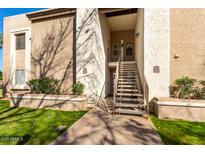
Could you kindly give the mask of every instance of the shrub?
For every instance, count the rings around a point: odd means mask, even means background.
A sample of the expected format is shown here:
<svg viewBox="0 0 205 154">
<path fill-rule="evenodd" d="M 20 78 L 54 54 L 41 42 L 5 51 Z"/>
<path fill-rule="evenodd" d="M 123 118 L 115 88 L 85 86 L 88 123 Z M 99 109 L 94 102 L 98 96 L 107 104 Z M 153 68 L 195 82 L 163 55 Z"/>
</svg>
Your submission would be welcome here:
<svg viewBox="0 0 205 154">
<path fill-rule="evenodd" d="M 201 98 L 205 99 L 205 80 L 200 80 L 202 81 L 199 81 L 201 89 L 200 87 L 200 98 Z"/>
<path fill-rule="evenodd" d="M 34 79 L 27 82 L 27 83 L 30 88 L 32 93 L 37 94 L 59 94 L 59 80 L 55 79 L 51 77 L 44 77 L 46 78 L 38 79 Z"/>
<path fill-rule="evenodd" d="M 174 97 L 179 98 L 189 99 L 192 98 L 201 99 L 205 99 L 205 80 L 199 81 L 198 81 L 195 79 L 191 79 L 188 77 L 182 77 L 182 78 L 175 80 L 173 89 L 174 93 L 173 92 L 174 96 Z"/>
<path fill-rule="evenodd" d="M 189 77 L 182 77 L 182 78 L 175 80 L 174 85 L 175 83 L 176 88 L 174 92 L 174 96 L 178 98 L 183 98 L 185 99 L 194 97 L 195 94 L 199 92 L 195 90 L 197 90 L 195 86 L 195 83 L 198 81 L 194 79 L 190 79 Z"/>
<path fill-rule="evenodd" d="M 3 78 L 3 74 L 1 70 L 0 71 L 0 80 L 4 79 Z"/>
<path fill-rule="evenodd" d="M 74 95 L 79 95 L 83 94 L 85 86 L 85 85 L 79 82 L 75 83 L 77 84 L 73 84 L 72 89 Z"/>
</svg>

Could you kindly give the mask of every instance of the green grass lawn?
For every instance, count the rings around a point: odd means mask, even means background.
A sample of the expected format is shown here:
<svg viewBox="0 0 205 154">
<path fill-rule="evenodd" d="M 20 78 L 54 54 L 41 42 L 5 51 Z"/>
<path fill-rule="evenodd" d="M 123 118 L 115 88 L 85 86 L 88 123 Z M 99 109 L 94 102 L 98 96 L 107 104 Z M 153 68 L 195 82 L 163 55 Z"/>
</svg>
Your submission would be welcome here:
<svg viewBox="0 0 205 154">
<path fill-rule="evenodd" d="M 66 128 L 70 127 L 73 123 L 83 116 L 86 112 L 87 111 L 76 111 L 72 112 L 62 111 L 47 110 L 41 109 L 36 110 L 28 108 L 9 107 L 9 101 L 0 101 L 0 144 L 48 144 L 54 140 L 61 134 L 66 130 L 62 131 L 56 130 L 57 127 L 61 125 L 62 126 L 66 126 Z"/>
<path fill-rule="evenodd" d="M 2 97 L 2 89 L 0 89 L 0 97 Z"/>
<path fill-rule="evenodd" d="M 170 144 L 174 145 L 183 144 L 205 144 L 205 122 L 192 122 L 180 120 L 161 120 L 159 119 L 155 116 L 151 116 L 151 119 L 154 125 L 161 137 L 165 144 Z"/>
</svg>

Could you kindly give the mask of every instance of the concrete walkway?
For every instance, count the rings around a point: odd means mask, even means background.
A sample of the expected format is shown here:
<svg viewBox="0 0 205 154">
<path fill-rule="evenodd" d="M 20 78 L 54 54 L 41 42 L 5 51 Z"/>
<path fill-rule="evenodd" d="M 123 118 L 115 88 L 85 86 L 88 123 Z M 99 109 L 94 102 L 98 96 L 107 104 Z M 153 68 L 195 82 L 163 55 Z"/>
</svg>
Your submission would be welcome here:
<svg viewBox="0 0 205 154">
<path fill-rule="evenodd" d="M 63 134 L 56 139 L 52 144 L 92 144 L 93 145 L 110 144 L 163 144 L 159 136 L 156 131 L 152 127 L 152 125 L 148 119 L 144 117 L 136 116 L 115 115 L 113 116 L 105 112 L 99 108 L 95 108 L 90 110 L 87 114 L 75 123 Z"/>
</svg>

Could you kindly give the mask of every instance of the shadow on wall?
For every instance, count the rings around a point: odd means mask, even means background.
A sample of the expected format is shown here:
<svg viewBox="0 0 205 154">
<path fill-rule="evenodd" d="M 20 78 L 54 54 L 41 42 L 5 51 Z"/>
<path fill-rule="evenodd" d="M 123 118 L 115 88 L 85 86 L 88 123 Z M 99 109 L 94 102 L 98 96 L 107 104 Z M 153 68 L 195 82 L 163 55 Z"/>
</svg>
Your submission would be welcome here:
<svg viewBox="0 0 205 154">
<path fill-rule="evenodd" d="M 61 94 L 66 94 L 70 93 L 73 82 L 73 66 L 76 63 L 73 63 L 73 59 L 77 59 L 78 65 L 76 69 L 76 74 L 79 74 L 84 68 L 92 65 L 93 71 L 82 76 L 78 76 L 78 80 L 82 81 L 86 87 L 89 91 L 90 97 L 94 97 L 98 99 L 103 92 L 101 92 L 105 89 L 104 76 L 105 66 L 102 66 L 102 62 L 105 61 L 104 53 L 101 46 L 93 47 L 93 39 L 96 45 L 101 38 L 96 34 L 95 25 L 98 13 L 97 9 L 86 9 L 87 12 L 82 15 L 86 16 L 82 18 L 82 21 L 76 30 L 74 42 L 77 42 L 76 47 L 76 55 L 74 55 L 72 50 L 73 46 L 73 24 L 74 19 L 73 17 L 58 19 L 54 23 L 49 25 L 49 29 L 43 26 L 40 28 L 31 27 L 33 31 L 37 29 L 37 32 L 32 34 L 32 50 L 31 59 L 32 63 L 31 68 L 31 79 L 40 78 L 51 76 L 55 78 L 60 80 Z M 6 81 L 4 81 L 4 95 L 7 91 L 6 88 L 10 83 L 9 79 Z M 71 52 L 67 52 L 68 44 Z M 36 22 L 31 26 L 35 26 L 35 24 L 41 23 Z M 11 75 L 16 72 L 11 72 L 10 77 Z"/>
<path fill-rule="evenodd" d="M 69 98 L 65 97 L 67 98 L 63 100 L 61 100 L 57 98 L 62 98 L 63 99 L 65 95 L 58 95 L 40 94 L 36 94 L 32 95 L 22 94 L 14 95 L 16 94 L 11 94 L 10 106 L 15 107 L 27 107 L 35 109 L 49 109 L 53 110 L 70 111 L 78 111 L 87 110 L 87 103 L 86 99 L 82 99 L 81 101 L 78 101 L 81 96 L 75 95 L 69 95 Z M 47 98 L 52 96 L 56 96 L 55 97 L 54 99 Z M 26 96 L 32 96 L 32 98 L 26 98 Z M 37 98 L 40 97 L 41 97 L 41 99 Z M 75 101 L 76 98 L 76 103 Z M 17 97 L 18 95 L 18 99 Z"/>
<path fill-rule="evenodd" d="M 43 30 L 38 30 L 38 23 L 33 23 L 32 28 L 34 29 L 35 33 L 33 33 L 32 40 L 32 45 L 31 64 L 32 62 L 31 75 L 33 79 L 37 79 L 35 78 L 41 79 L 47 77 L 53 77 L 59 80 L 60 80 L 59 89 L 60 89 L 62 94 L 67 93 L 71 91 L 71 86 L 73 82 L 72 79 L 73 55 L 72 54 L 72 41 L 70 42 L 68 41 L 72 40 L 73 28 L 72 29 L 73 23 L 73 17 L 71 17 L 67 18 L 57 19 L 57 23 L 56 21 L 50 24 L 48 29 Z M 44 24 L 42 23 L 41 27 Z"/>
<path fill-rule="evenodd" d="M 99 45 L 102 41 L 98 33 L 98 29 L 96 27 L 100 26 L 101 25 L 97 25 L 99 21 L 98 20 L 98 10 L 96 9 L 87 9 L 85 14 L 84 12 L 83 15 L 82 20 L 80 24 L 80 25 L 77 30 L 77 49 L 76 47 L 77 56 L 76 54 L 78 64 L 76 72 L 78 76 L 78 80 L 79 80 L 84 83 L 85 82 L 87 95 L 89 95 L 90 100 L 93 101 L 99 100 L 102 94 L 102 92 L 105 88 L 104 84 L 105 72 L 105 54 L 101 46 Z M 91 71 L 86 73 L 82 73 L 84 68 L 90 68 L 87 70 L 93 70 Z"/>
</svg>

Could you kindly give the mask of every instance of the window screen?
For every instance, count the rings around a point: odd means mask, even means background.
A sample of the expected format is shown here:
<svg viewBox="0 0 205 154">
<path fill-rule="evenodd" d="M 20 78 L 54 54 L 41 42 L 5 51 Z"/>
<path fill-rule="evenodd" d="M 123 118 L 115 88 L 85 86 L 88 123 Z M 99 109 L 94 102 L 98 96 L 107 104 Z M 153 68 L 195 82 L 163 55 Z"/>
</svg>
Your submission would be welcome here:
<svg viewBox="0 0 205 154">
<path fill-rule="evenodd" d="M 16 85 L 24 85 L 25 83 L 25 70 L 16 70 Z"/>
<path fill-rule="evenodd" d="M 21 33 L 23 34 L 17 34 L 16 37 L 16 50 L 23 49 L 25 49 L 25 33 Z"/>
</svg>

